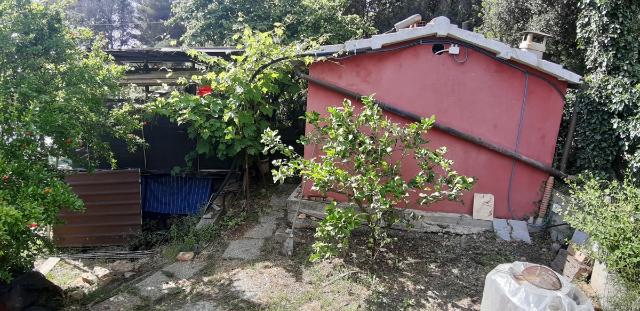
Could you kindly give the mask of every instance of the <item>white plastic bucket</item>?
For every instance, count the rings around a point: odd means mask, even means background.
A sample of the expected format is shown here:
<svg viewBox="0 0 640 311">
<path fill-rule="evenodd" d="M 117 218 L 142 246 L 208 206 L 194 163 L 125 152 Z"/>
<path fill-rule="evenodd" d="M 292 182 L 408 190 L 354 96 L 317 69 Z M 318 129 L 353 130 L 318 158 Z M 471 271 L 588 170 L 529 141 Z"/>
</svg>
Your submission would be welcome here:
<svg viewBox="0 0 640 311">
<path fill-rule="evenodd" d="M 525 268 L 539 265 L 523 262 L 515 262 L 508 264 L 502 264 L 493 269 L 486 277 L 481 306 L 481 311 L 593 311 L 594 309 L 590 299 L 581 291 L 572 284 L 567 278 L 552 271 L 558 278 L 560 282 L 560 288 L 557 290 L 550 290 L 539 287 L 519 277 Z"/>
</svg>

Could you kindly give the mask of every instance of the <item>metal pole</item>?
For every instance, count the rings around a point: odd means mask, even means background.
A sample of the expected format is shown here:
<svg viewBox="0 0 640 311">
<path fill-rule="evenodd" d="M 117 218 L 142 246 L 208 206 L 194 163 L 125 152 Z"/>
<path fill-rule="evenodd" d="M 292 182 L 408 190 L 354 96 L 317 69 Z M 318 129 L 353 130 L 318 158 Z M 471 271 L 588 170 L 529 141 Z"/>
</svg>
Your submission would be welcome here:
<svg viewBox="0 0 640 311">
<path fill-rule="evenodd" d="M 564 172 L 566 169 L 567 164 L 571 146 L 573 141 L 573 138 L 575 131 L 577 119 L 577 113 L 578 109 L 577 106 L 574 106 L 573 109 L 568 130 L 563 148 L 563 151 L 560 164 L 560 170 Z"/>
</svg>

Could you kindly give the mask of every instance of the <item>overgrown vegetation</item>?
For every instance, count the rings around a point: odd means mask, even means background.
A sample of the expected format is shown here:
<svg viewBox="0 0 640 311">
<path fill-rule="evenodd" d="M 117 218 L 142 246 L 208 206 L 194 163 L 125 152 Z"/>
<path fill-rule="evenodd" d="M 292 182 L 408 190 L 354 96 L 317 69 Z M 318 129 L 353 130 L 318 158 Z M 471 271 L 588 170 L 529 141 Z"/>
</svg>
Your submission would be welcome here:
<svg viewBox="0 0 640 311">
<path fill-rule="evenodd" d="M 165 115 L 178 124 L 186 124 L 189 136 L 197 141 L 196 151 L 189 156 L 193 158 L 196 154 L 215 155 L 221 158 L 234 157 L 239 154 L 244 156 L 246 162 L 251 161 L 262 149 L 260 138 L 261 133 L 270 126 L 275 113 L 301 91 L 300 86 L 292 77 L 292 63 L 287 61 L 270 63 L 280 58 L 295 57 L 296 53 L 301 47 L 293 44 L 284 46 L 280 43 L 284 34 L 283 28 L 277 25 L 274 30 L 267 32 L 259 32 L 247 27 L 233 37 L 237 43 L 236 48 L 244 50 L 242 54 L 232 55 L 229 59 L 191 52 L 192 55 L 209 66 L 209 70 L 201 76 L 194 76 L 191 80 L 179 79 L 181 84 L 194 83 L 211 88 L 211 93 L 203 96 L 188 94 L 176 91 L 172 92 L 169 98 L 160 98 L 150 107 L 154 112 Z"/>
<path fill-rule="evenodd" d="M 194 216 L 188 216 L 186 217 L 178 218 L 174 221 L 169 229 L 168 236 L 168 242 L 163 255 L 170 260 L 174 260 L 176 256 L 179 252 L 190 252 L 202 249 L 216 237 L 220 234 L 220 230 L 219 226 L 213 225 L 207 225 L 197 228 L 200 217 Z"/>
<path fill-rule="evenodd" d="M 570 104 L 580 112 L 574 147 L 573 165 L 576 172 L 585 169 L 601 172 L 621 180 L 628 168 L 636 175 L 640 166 L 640 125 L 637 121 L 640 116 L 640 65 L 640 43 L 637 39 L 640 35 L 640 5 L 637 1 L 615 0 L 604 1 L 584 0 L 579 3 L 580 14 L 577 24 L 579 48 L 584 51 L 587 71 L 584 90 L 576 94 L 575 100 Z"/>
<path fill-rule="evenodd" d="M 563 218 L 574 227 L 589 234 L 591 244 L 598 245 L 594 248 L 587 246 L 587 251 L 591 252 L 594 258 L 606 263 L 608 268 L 616 273 L 629 284 L 636 284 L 640 278 L 640 241 L 637 236 L 640 231 L 640 189 L 636 187 L 630 178 L 626 178 L 623 182 L 602 180 L 586 173 L 571 183 L 571 203 Z"/>
<path fill-rule="evenodd" d="M 350 1 L 346 0 L 286 0 L 264 1 L 242 0 L 231 1 L 211 0 L 200 1 L 176 0 L 173 6 L 175 16 L 171 22 L 184 24 L 187 30 L 182 39 L 187 44 L 205 44 L 216 45 L 227 44 L 240 25 L 248 25 L 259 31 L 269 31 L 274 23 L 281 23 L 289 36 L 282 39 L 289 42 L 299 40 L 322 37 L 331 42 L 338 42 L 375 33 L 369 21 L 362 16 L 347 12 Z"/>
<path fill-rule="evenodd" d="M 106 99 L 117 94 L 117 82 L 125 68 L 113 65 L 98 43 L 92 47 L 86 43 L 92 39 L 89 31 L 83 29 L 69 30 L 63 22 L 62 9 L 56 6 L 45 6 L 37 1 L 1 0 L 0 5 L 0 94 L 0 204 L 0 280 L 9 280 L 14 273 L 30 270 L 34 257 L 47 248 L 48 243 L 38 235 L 35 228 L 44 228 L 56 222 L 60 208 L 79 210 L 83 205 L 62 180 L 61 175 L 52 159 L 64 158 L 72 161 L 75 166 L 91 169 L 102 161 L 113 161 L 105 138 L 115 136 L 131 142 L 138 140 L 130 134 L 140 125 L 131 115 L 131 107 L 122 104 L 109 110 L 105 104 Z"/>
<path fill-rule="evenodd" d="M 285 178 L 296 175 L 313 183 L 312 190 L 318 191 L 323 195 L 342 195 L 348 199 L 348 206 L 340 209 L 333 203 L 327 209 L 327 216 L 321 223 L 316 232 L 315 252 L 311 259 L 322 259 L 332 257 L 344 250 L 353 230 L 362 221 L 368 230 L 368 247 L 373 258 L 386 245 L 393 241 L 388 233 L 391 227 L 408 218 L 403 216 L 402 207 L 414 203 L 426 205 L 442 200 L 458 200 L 464 191 L 470 190 L 474 183 L 473 179 L 459 174 L 453 168 L 453 162 L 445 158 L 446 150 L 445 146 L 435 150 L 428 149 L 428 141 L 425 136 L 436 120 L 432 117 L 406 126 L 394 123 L 384 116 L 381 109 L 371 97 L 364 97 L 362 111 L 357 113 L 350 101 L 344 100 L 342 107 L 329 107 L 327 116 L 322 117 L 316 112 L 307 113 L 307 120 L 314 130 L 301 141 L 312 148 L 321 148 L 314 157 L 304 158 L 294 152 L 292 147 L 283 145 L 276 131 L 266 130 L 262 138 L 266 152 L 281 152 L 287 158 L 273 161 L 277 169 L 273 171 L 274 180 L 283 182 Z M 407 157 L 412 157 L 417 163 L 419 170 L 415 176 L 400 176 L 403 163 Z"/>
<path fill-rule="evenodd" d="M 232 230 L 236 228 L 247 220 L 247 213 L 239 209 L 232 209 L 226 211 L 219 221 L 213 224 L 209 224 L 197 226 L 203 215 L 183 216 L 172 217 L 168 219 L 166 224 L 160 224 L 156 222 L 152 222 L 147 224 L 140 235 L 128 245 L 130 249 L 150 249 L 163 247 L 163 255 L 169 260 L 174 260 L 179 252 L 191 252 L 205 249 L 213 242 L 217 240 L 224 232 Z"/>
</svg>

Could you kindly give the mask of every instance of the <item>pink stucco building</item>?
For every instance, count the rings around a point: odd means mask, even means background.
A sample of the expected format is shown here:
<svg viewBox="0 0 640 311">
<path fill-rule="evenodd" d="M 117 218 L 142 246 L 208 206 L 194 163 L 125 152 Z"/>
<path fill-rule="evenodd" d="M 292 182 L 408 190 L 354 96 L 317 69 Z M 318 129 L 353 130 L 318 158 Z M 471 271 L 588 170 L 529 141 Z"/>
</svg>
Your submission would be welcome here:
<svg viewBox="0 0 640 311">
<path fill-rule="evenodd" d="M 503 43 L 487 39 L 479 34 L 459 28 L 444 17 L 439 17 L 424 25 L 400 29 L 395 32 L 321 48 L 318 52 L 327 55 L 338 52 L 343 54 L 311 65 L 309 76 L 360 94 L 375 94 L 377 99 L 409 113 L 424 117 L 435 115 L 438 123 L 551 167 L 564 105 L 564 96 L 568 85 L 580 84 L 580 76 L 541 58 L 537 51 L 513 48 Z M 536 215 L 549 172 L 438 129 L 433 129 L 429 136 L 433 148 L 447 145 L 449 158 L 455 161 L 455 169 L 460 173 L 478 178 L 473 190 L 465 195 L 464 203 L 442 202 L 429 207 L 413 206 L 413 208 L 430 211 L 471 214 L 473 206 L 473 193 L 494 194 L 494 217 L 521 219 Z M 309 82 L 307 110 L 325 113 L 328 106 L 339 105 L 346 95 L 319 84 Z M 412 122 L 406 118 L 386 111 L 389 118 L 397 122 Z M 416 170 L 416 163 L 405 163 L 403 172 L 409 174 Z M 312 149 L 308 146 L 305 150 L 305 157 L 312 157 Z M 308 196 L 312 194 L 308 186 L 303 193 Z"/>
</svg>

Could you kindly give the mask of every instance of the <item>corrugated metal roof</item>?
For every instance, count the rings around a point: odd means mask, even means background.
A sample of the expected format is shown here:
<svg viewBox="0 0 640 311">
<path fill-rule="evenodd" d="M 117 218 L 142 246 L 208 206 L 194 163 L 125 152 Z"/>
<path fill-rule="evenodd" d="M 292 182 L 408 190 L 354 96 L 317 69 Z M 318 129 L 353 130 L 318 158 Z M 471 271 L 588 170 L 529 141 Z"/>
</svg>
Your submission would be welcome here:
<svg viewBox="0 0 640 311">
<path fill-rule="evenodd" d="M 481 34 L 459 28 L 456 24 L 451 24 L 448 18 L 441 16 L 434 19 L 422 27 L 416 27 L 400 29 L 397 32 L 375 35 L 370 38 L 346 41 L 344 44 L 322 46 L 318 51 L 310 52 L 325 53 L 334 53 L 354 51 L 365 49 L 377 50 L 385 46 L 431 36 L 443 37 L 447 37 L 459 40 L 479 47 L 491 52 L 496 53 L 497 57 L 508 60 L 512 60 L 536 69 L 555 77 L 560 80 L 575 84 L 581 84 L 581 76 L 568 70 L 564 69 L 562 65 L 547 61 L 539 58 L 533 53 L 512 47 L 504 43 L 486 38 Z"/>
<path fill-rule="evenodd" d="M 140 170 L 129 170 L 99 171 L 92 173 L 80 173 L 69 175 L 65 178 L 75 194 L 85 203 L 85 212 L 74 212 L 63 210 L 60 215 L 64 224 L 54 226 L 54 241 L 57 246 L 68 247 L 98 246 L 111 245 L 125 245 L 131 236 L 140 233 L 142 224 L 141 207 Z"/>
<path fill-rule="evenodd" d="M 186 52 L 189 50 L 193 50 L 205 53 L 211 56 L 220 56 L 222 57 L 241 52 L 241 50 L 228 47 L 214 47 L 192 48 L 164 47 L 166 48 L 143 48 L 121 49 L 105 50 L 105 52 L 113 56 L 116 61 L 121 62 L 189 62 L 195 60 Z"/>
</svg>

